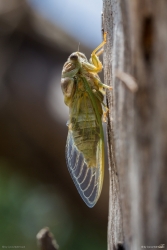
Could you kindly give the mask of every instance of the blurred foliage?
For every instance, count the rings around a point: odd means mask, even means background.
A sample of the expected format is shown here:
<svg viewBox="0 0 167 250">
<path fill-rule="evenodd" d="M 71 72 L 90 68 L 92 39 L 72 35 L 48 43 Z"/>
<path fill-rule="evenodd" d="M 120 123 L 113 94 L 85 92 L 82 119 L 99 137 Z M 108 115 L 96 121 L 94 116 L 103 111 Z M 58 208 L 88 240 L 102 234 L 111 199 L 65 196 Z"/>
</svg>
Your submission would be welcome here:
<svg viewBox="0 0 167 250">
<path fill-rule="evenodd" d="M 41 228 L 48 226 L 54 235 L 59 245 L 61 250 L 69 249 L 75 249 L 86 250 L 84 249 L 99 250 L 106 249 L 106 232 L 103 232 L 101 228 L 95 228 L 90 224 L 88 225 L 86 220 L 83 218 L 69 214 L 66 204 L 52 186 L 42 185 L 39 181 L 26 179 L 25 177 L 13 172 L 10 164 L 1 159 L 0 162 L 0 169 L 1 173 L 0 178 L 0 222 L 0 246 L 25 246 L 26 249 L 37 249 L 36 239 L 36 235 Z"/>
</svg>

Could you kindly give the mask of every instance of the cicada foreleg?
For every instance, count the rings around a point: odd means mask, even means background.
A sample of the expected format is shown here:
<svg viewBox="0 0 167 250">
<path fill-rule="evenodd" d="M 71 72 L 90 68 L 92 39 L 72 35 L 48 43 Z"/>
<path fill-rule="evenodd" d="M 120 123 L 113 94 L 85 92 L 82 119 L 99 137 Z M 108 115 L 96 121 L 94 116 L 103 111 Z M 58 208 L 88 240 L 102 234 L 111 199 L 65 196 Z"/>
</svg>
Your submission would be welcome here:
<svg viewBox="0 0 167 250">
<path fill-rule="evenodd" d="M 98 52 L 106 43 L 107 41 L 107 32 L 104 32 L 103 39 L 102 43 L 95 49 L 94 50 L 91 55 L 91 56 L 97 54 L 99 55 Z M 100 54 L 101 54 L 101 53 L 100 52 Z"/>
<path fill-rule="evenodd" d="M 72 101 L 73 96 L 75 91 L 75 82 L 74 78 L 70 77 L 72 78 L 68 77 L 64 77 L 66 78 L 61 78 L 61 85 L 62 91 L 64 95 L 64 101 L 67 106 L 71 106 L 70 105 Z"/>
<path fill-rule="evenodd" d="M 107 34 L 106 31 L 104 34 L 102 43 L 92 52 L 90 61 L 96 68 L 96 73 L 100 72 L 102 70 L 103 66 L 101 62 L 98 57 L 99 55 L 103 53 L 103 49 L 100 49 L 106 44 L 106 40 Z"/>
</svg>

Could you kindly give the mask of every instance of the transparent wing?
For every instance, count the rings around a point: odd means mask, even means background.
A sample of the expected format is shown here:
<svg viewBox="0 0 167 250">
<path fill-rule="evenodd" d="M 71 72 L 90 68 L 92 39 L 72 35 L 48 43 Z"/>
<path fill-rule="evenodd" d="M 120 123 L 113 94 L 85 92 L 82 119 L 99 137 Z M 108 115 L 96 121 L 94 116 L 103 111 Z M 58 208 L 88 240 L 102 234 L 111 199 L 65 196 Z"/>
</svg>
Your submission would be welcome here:
<svg viewBox="0 0 167 250">
<path fill-rule="evenodd" d="M 80 195 L 88 207 L 93 207 L 96 203 L 99 197 L 101 192 L 103 179 L 104 171 L 104 163 L 102 155 L 104 148 L 103 142 L 100 138 L 98 145 L 97 143 L 96 158 L 96 166 L 92 167 L 88 167 L 83 155 L 78 149 L 75 144 L 71 130 L 69 130 L 67 139 L 66 148 L 66 159 L 68 168 L 75 185 Z"/>
</svg>

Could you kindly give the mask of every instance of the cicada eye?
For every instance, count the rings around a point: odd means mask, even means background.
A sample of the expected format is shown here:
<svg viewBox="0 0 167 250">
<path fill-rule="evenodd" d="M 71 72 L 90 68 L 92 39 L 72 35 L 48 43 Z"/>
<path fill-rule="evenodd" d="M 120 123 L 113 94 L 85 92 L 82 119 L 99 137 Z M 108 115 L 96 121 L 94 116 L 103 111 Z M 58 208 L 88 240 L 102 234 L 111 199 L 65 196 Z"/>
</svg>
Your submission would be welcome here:
<svg viewBox="0 0 167 250">
<path fill-rule="evenodd" d="M 70 60 L 75 61 L 79 60 L 78 59 L 78 56 L 76 55 L 71 55 L 70 58 Z"/>
</svg>

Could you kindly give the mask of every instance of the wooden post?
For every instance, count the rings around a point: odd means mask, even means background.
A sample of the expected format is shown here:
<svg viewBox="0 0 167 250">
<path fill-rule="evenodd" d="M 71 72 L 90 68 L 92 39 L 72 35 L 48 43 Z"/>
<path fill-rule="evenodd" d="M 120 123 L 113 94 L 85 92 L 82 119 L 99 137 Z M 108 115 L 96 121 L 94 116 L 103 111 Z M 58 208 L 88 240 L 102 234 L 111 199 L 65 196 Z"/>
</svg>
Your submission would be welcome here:
<svg viewBox="0 0 167 250">
<path fill-rule="evenodd" d="M 103 0 L 103 19 L 104 31 L 108 31 L 107 43 L 105 47 L 104 58 L 104 72 L 105 84 L 109 84 L 113 87 L 113 91 L 107 93 L 107 100 L 110 111 L 108 122 L 108 144 L 110 187 L 109 222 L 108 223 L 108 250 L 116 249 L 137 250 L 150 247 L 152 249 L 161 245 L 161 249 L 167 247 L 167 0 L 154 1 L 146 0 Z M 129 90 L 130 78 L 135 87 L 135 82 L 131 76 L 135 78 L 138 85 L 138 90 L 136 88 Z"/>
</svg>

